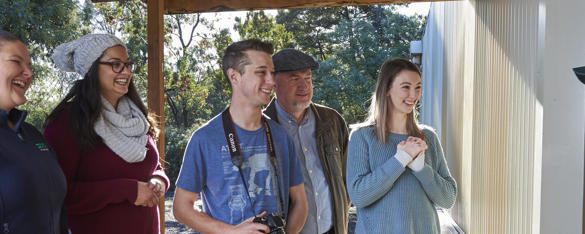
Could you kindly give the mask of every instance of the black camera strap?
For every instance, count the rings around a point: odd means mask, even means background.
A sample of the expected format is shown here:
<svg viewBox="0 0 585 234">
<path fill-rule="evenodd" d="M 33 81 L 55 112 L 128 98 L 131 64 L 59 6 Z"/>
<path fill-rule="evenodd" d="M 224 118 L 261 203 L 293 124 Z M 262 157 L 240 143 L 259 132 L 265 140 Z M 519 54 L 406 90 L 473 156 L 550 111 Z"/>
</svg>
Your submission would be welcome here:
<svg viewBox="0 0 585 234">
<path fill-rule="evenodd" d="M 242 171 L 243 158 L 239 142 L 235 130 L 229 109 L 229 106 L 222 114 L 223 127 L 226 140 L 228 144 L 228 150 L 230 154 L 232 162 L 238 169 L 242 182 L 246 190 L 246 193 L 252 209 L 255 215 L 254 205 L 251 201 L 248 189 Z M 278 175 L 278 165 L 271 133 L 269 125 L 263 115 L 262 118 L 262 122 L 264 126 L 265 135 L 266 135 L 267 148 L 269 155 L 269 159 L 275 171 L 275 180 L 278 188 L 273 188 L 277 200 L 276 203 L 278 212 L 284 217 L 284 213 L 283 210 L 284 206 L 282 198 L 280 196 L 280 181 Z"/>
</svg>

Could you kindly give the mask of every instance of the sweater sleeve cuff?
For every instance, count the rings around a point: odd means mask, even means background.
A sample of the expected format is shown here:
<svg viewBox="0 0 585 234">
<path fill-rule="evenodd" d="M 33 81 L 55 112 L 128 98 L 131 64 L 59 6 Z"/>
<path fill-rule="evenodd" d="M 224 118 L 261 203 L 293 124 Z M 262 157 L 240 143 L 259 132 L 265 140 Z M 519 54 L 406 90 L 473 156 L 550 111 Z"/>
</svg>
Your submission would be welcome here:
<svg viewBox="0 0 585 234">
<path fill-rule="evenodd" d="M 416 172 L 417 172 L 423 169 L 424 168 L 425 156 L 424 152 L 423 152 L 411 162 L 408 166 L 411 169 Z"/>
<path fill-rule="evenodd" d="M 423 185 L 430 181 L 432 181 L 434 176 L 433 177 L 434 172 L 432 168 L 429 166 L 425 164 L 421 170 L 417 171 L 414 171 L 413 169 L 413 176 L 414 174 Z"/>
<path fill-rule="evenodd" d="M 170 181 L 167 176 L 163 173 L 157 173 L 156 170 L 152 177 L 150 178 L 156 178 L 161 180 L 165 185 L 165 192 L 169 189 L 170 183 Z"/>
<path fill-rule="evenodd" d="M 394 156 L 400 163 L 403 167 L 406 167 L 412 160 L 411 156 L 409 154 L 402 150 L 397 150 L 396 154 Z"/>
</svg>

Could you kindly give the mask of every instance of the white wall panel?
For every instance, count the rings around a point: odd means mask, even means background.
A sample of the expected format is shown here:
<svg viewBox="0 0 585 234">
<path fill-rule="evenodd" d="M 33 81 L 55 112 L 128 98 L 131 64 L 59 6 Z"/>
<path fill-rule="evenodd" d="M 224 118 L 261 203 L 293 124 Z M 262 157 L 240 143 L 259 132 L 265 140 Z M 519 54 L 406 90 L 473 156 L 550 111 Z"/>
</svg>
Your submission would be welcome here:
<svg viewBox="0 0 585 234">
<path fill-rule="evenodd" d="M 543 119 L 543 139 L 542 178 L 541 233 L 582 233 L 583 183 L 585 112 L 585 100 L 584 85 L 577 80 L 571 68 L 585 65 L 585 11 L 585 0 L 548 0 L 543 2 L 546 12 L 546 28 L 544 48 L 543 66 L 542 94 L 539 98 L 542 102 L 544 114 Z"/>
<path fill-rule="evenodd" d="M 423 94 L 422 119 L 424 123 L 437 127 L 441 136 L 450 168 L 459 185 L 458 201 L 452 211 L 453 217 L 467 233 L 581 233 L 583 198 L 583 168 L 585 117 L 585 98 L 583 85 L 578 83 L 569 68 L 585 64 L 585 27 L 579 26 L 585 19 L 585 1 L 577 0 L 554 1 L 550 0 L 473 0 L 432 3 L 423 44 Z M 568 111 L 566 104 L 574 104 Z"/>
</svg>

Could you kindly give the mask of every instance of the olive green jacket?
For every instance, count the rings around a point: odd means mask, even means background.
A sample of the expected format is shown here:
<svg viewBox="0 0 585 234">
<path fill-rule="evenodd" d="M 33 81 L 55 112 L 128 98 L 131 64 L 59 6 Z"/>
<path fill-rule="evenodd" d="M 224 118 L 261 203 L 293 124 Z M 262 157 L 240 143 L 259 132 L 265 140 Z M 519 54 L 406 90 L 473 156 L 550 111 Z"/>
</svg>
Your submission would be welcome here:
<svg viewBox="0 0 585 234">
<path fill-rule="evenodd" d="M 348 130 L 346 124 L 342 116 L 338 112 L 331 108 L 325 106 L 311 103 L 309 108 L 313 111 L 316 120 L 315 135 L 320 160 L 323 167 L 323 172 L 326 177 L 330 192 L 333 211 L 332 215 L 333 227 L 336 234 L 347 234 L 348 215 L 350 203 L 346 188 L 346 166 L 347 160 Z M 263 112 L 274 121 L 279 122 L 277 116 L 276 103 L 274 98 Z"/>
</svg>

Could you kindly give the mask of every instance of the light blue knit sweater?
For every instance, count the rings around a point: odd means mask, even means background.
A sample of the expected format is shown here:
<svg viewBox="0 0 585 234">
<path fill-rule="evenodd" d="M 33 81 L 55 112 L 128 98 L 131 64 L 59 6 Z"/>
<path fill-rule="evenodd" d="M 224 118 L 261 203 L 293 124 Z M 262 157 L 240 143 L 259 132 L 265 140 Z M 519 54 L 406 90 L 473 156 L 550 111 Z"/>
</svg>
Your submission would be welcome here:
<svg viewBox="0 0 585 234">
<path fill-rule="evenodd" d="M 388 234 L 392 233 L 403 234 L 413 233 L 422 234 L 440 233 L 440 226 L 435 206 L 446 208 L 452 207 L 455 201 L 457 192 L 456 183 L 451 176 L 443 155 L 442 148 L 436 134 L 432 129 L 423 126 L 423 131 L 426 135 L 428 148 L 425 153 L 425 167 L 417 173 L 404 166 L 395 158 L 397 143 L 407 139 L 409 135 L 389 133 L 387 145 L 380 143 L 375 136 L 373 127 L 363 127 L 352 132 L 348 145 L 347 188 L 351 201 L 357 208 L 357 219 L 356 233 L 381 233 Z"/>
</svg>

